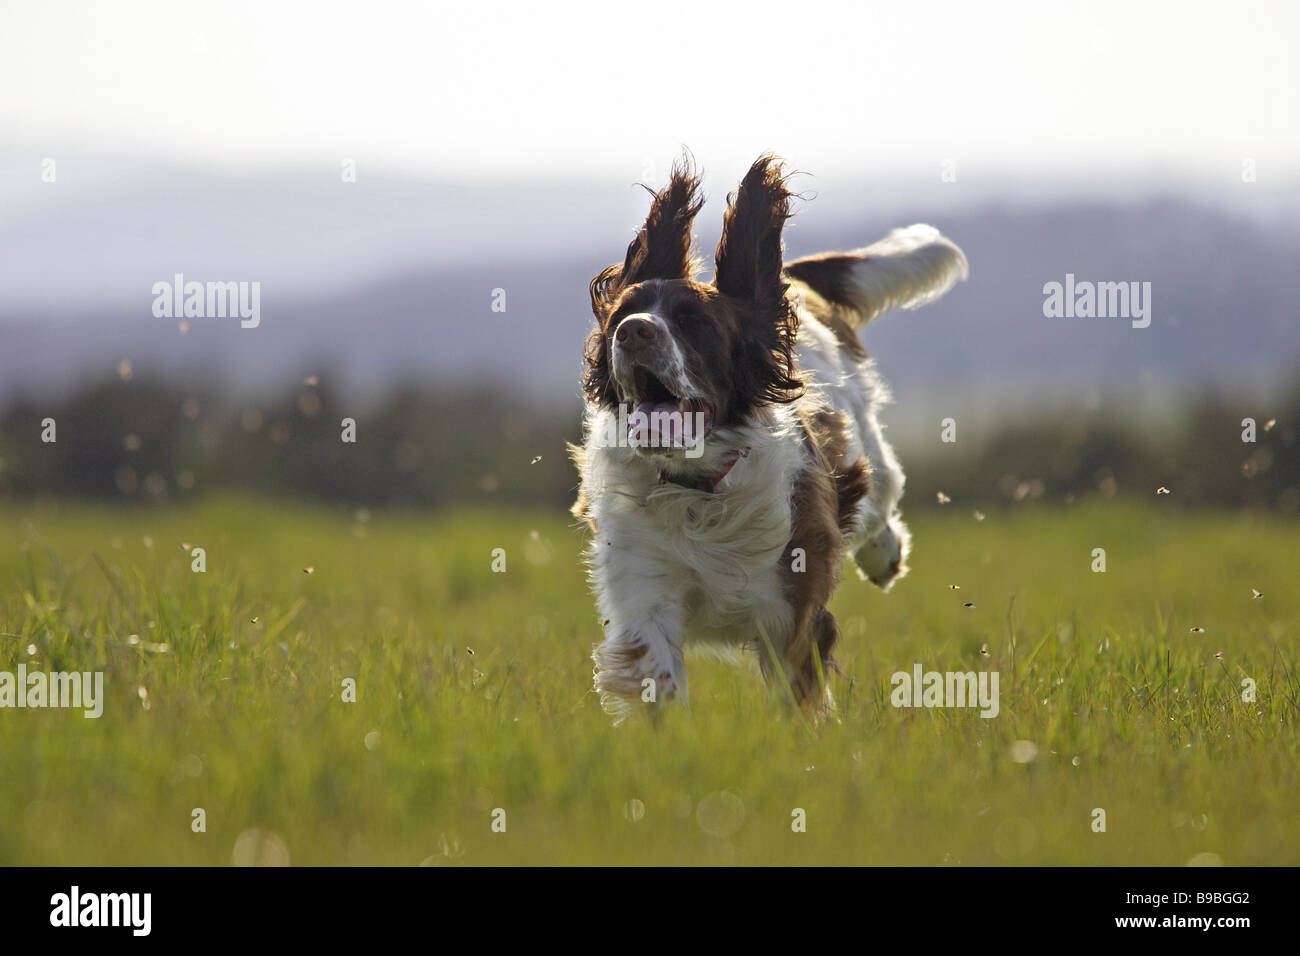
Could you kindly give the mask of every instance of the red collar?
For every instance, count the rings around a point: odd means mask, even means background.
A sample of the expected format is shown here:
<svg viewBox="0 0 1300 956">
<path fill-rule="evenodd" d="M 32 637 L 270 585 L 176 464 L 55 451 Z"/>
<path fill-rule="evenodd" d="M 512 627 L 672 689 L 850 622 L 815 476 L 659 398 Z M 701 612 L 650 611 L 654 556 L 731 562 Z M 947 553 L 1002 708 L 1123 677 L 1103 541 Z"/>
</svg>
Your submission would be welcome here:
<svg viewBox="0 0 1300 956">
<path fill-rule="evenodd" d="M 682 478 L 676 477 L 661 469 L 659 475 L 659 484 L 670 482 L 690 489 L 711 493 L 716 491 L 717 487 L 733 468 L 739 460 L 748 454 L 748 449 L 741 451 L 728 453 L 723 460 L 720 468 L 710 475 L 697 478 Z"/>
</svg>

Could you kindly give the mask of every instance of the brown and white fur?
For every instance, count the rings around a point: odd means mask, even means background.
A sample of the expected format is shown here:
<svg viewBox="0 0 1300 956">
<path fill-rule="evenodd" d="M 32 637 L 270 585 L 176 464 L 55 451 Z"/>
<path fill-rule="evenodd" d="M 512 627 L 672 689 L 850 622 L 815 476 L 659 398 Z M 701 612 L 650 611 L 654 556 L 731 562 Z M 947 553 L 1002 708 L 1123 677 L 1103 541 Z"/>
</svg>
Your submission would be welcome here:
<svg viewBox="0 0 1300 956">
<path fill-rule="evenodd" d="M 911 539 L 898 511 L 905 477 L 876 417 L 889 395 L 856 334 L 866 323 L 889 308 L 912 308 L 934 300 L 968 274 L 962 250 L 929 226 L 915 224 L 863 249 L 782 262 L 782 231 L 792 200 L 779 159 L 765 154 L 754 163 L 728 202 L 711 284 L 700 283 L 691 225 L 702 204 L 699 179 L 686 159 L 678 162 L 621 263 L 605 269 L 590 285 L 596 325 L 586 343 L 584 446 L 573 450 L 582 481 L 574 513 L 590 524 L 589 570 L 605 636 L 595 651 L 595 685 L 607 710 L 623 716 L 638 702 L 688 698 L 683 649 L 689 644 L 756 650 L 766 678 L 786 682 L 801 705 L 814 706 L 839 633 L 828 606 L 843 558 L 852 553 L 861 575 L 886 591 L 905 571 Z M 621 411 L 679 408 L 700 424 L 661 448 L 607 440 L 628 430 L 618 417 Z"/>
</svg>

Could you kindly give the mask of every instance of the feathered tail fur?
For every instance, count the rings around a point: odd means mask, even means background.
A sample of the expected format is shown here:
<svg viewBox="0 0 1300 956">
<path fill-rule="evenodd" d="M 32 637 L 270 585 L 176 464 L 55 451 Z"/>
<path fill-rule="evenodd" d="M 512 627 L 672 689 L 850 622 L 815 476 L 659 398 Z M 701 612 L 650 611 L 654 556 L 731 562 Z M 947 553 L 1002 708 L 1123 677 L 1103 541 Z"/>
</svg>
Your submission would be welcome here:
<svg viewBox="0 0 1300 956">
<path fill-rule="evenodd" d="M 785 263 L 784 272 L 788 277 L 806 285 L 837 309 L 838 314 L 856 331 L 884 312 L 894 308 L 913 309 L 934 301 L 968 276 L 968 263 L 961 249 L 932 226 L 917 224 L 894 230 L 886 237 L 866 247 L 853 251 L 824 253 Z"/>
</svg>

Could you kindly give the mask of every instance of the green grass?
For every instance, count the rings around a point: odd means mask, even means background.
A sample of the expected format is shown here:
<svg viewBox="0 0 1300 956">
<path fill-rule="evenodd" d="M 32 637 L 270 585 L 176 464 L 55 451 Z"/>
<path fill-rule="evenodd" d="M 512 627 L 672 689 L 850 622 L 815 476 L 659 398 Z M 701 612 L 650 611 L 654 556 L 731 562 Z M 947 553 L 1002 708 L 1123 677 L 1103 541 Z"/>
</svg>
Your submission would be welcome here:
<svg viewBox="0 0 1300 956">
<path fill-rule="evenodd" d="M 577 558 L 582 536 L 562 515 L 532 513 L 378 514 L 363 526 L 348 512 L 215 499 L 191 510 L 130 511 L 60 503 L 0 508 L 0 669 L 104 670 L 107 702 L 100 720 L 61 710 L 0 710 L 0 864 L 229 864 L 238 835 L 254 828 L 279 835 L 295 864 L 544 863 L 1174 864 L 1211 852 L 1230 865 L 1300 862 L 1297 631 L 1298 528 L 1268 515 L 1186 515 L 1157 502 L 1014 510 L 976 521 L 958 506 L 913 517 L 913 572 L 887 597 L 847 573 L 832 607 L 841 623 L 843 674 L 832 677 L 839 718 L 813 727 L 764 689 L 755 665 L 688 656 L 692 707 L 613 727 L 590 690 L 590 651 L 599 627 Z M 889 675 L 917 661 L 934 670 L 999 669 L 1002 713 L 991 721 L 966 711 L 893 709 Z M 207 549 L 207 573 L 195 574 L 182 542 Z M 490 573 L 491 549 L 506 548 L 508 572 Z M 1094 547 L 1106 547 L 1108 572 L 1090 572 Z M 1011 758 L 1017 740 L 1037 747 L 1028 764 Z M 1256 679 L 1257 702 L 1242 702 L 1240 679 Z M 1107 833 L 1091 832 L 1093 807 L 1107 811 Z M 190 831 L 194 807 L 206 809 L 207 832 Z M 807 833 L 791 832 L 793 809 L 807 811 Z M 506 833 L 491 832 L 493 808 L 506 810 Z M 357 680 L 356 703 L 340 700 L 346 677 Z"/>
</svg>

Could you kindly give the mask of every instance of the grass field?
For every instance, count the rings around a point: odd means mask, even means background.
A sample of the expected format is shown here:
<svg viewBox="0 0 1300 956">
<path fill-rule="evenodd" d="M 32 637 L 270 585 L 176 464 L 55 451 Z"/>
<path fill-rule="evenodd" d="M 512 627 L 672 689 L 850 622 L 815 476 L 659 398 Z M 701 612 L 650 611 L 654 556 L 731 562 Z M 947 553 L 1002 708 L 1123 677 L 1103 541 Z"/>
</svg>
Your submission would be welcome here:
<svg viewBox="0 0 1300 956">
<path fill-rule="evenodd" d="M 225 499 L 159 512 L 63 504 L 0 507 L 0 670 L 103 670 L 106 702 L 99 720 L 68 710 L 0 710 L 0 864 L 229 864 L 234 858 L 312 864 L 860 863 L 865 864 L 1294 864 L 1300 861 L 1300 743 L 1297 738 L 1300 529 L 1273 516 L 1180 514 L 1165 500 L 991 512 L 982 523 L 957 506 L 914 516 L 913 572 L 887 596 L 847 574 L 833 605 L 843 631 L 837 719 L 813 727 L 765 691 L 755 665 L 688 656 L 692 707 L 613 727 L 589 688 L 598 624 L 577 559 L 582 536 L 562 514 L 496 512 L 374 515 Z M 986 720 L 969 711 L 892 708 L 890 675 L 919 661 L 929 670 L 998 669 L 1002 713 Z M 183 544 L 206 549 L 207 573 L 195 573 Z M 506 549 L 507 572 L 491 573 L 492 548 Z M 1106 549 L 1107 573 L 1089 570 L 1097 547 Z M 1256 681 L 1257 701 L 1243 702 L 1241 679 Z M 791 832 L 794 809 L 806 811 L 806 833 Z M 1092 832 L 1094 807 L 1106 811 L 1106 832 Z M 356 679 L 356 702 L 342 701 L 344 678 Z M 204 808 L 206 832 L 192 832 L 193 809 Z M 492 831 L 494 809 L 505 810 L 505 833 Z"/>
</svg>

